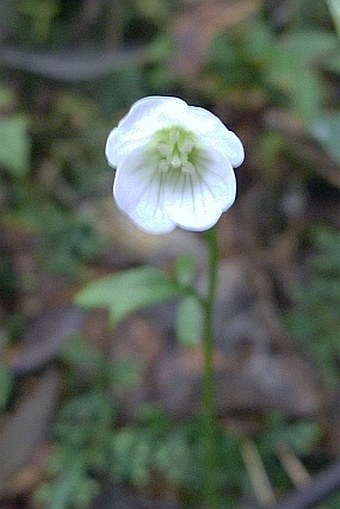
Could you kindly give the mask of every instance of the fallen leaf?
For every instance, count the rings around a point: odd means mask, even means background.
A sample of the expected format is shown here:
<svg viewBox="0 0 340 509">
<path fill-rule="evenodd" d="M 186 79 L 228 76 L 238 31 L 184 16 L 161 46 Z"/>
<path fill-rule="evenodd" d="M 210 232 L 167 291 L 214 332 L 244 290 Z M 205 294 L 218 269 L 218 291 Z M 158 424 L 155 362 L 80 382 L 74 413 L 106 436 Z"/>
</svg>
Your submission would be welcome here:
<svg viewBox="0 0 340 509">
<path fill-rule="evenodd" d="M 37 386 L 29 393 L 25 392 L 19 400 L 13 412 L 8 418 L 2 428 L 0 439 L 0 495 L 5 495 L 10 488 L 12 478 L 24 468 L 30 460 L 34 454 L 38 445 L 42 443 L 45 437 L 48 424 L 53 414 L 57 403 L 59 384 L 59 375 L 56 369 L 48 369 L 41 377 Z"/>
<path fill-rule="evenodd" d="M 169 64 L 172 71 L 180 75 L 188 75 L 191 79 L 193 74 L 197 74 L 205 63 L 210 44 L 217 33 L 230 28 L 243 21 L 248 17 L 257 11 L 261 3 L 259 0 L 230 1 L 222 0 L 201 0 L 199 4 L 191 7 L 184 11 L 180 11 L 172 27 L 172 35 L 176 48 L 175 52 Z"/>
<path fill-rule="evenodd" d="M 84 311 L 74 306 L 62 306 L 64 307 L 53 308 L 45 311 L 38 317 L 25 329 L 21 338 L 19 350 L 9 364 L 14 374 L 21 376 L 39 370 L 45 366 L 59 355 L 64 345 L 71 335 L 79 330 L 84 322 L 85 315 Z"/>
</svg>

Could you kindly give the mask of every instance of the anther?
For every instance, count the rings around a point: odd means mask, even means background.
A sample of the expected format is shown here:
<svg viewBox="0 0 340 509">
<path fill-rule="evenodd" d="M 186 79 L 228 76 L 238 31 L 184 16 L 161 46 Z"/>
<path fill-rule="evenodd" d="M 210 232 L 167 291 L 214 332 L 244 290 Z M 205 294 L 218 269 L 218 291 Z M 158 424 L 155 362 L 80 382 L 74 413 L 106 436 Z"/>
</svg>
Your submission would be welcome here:
<svg viewBox="0 0 340 509">
<path fill-rule="evenodd" d="M 180 147 L 180 149 L 181 153 L 188 154 L 191 152 L 194 146 L 194 143 L 190 140 L 186 140 Z"/>
<path fill-rule="evenodd" d="M 157 145 L 157 149 L 160 154 L 167 157 L 171 155 L 172 151 L 171 147 L 167 144 L 162 142 Z"/>
<path fill-rule="evenodd" d="M 176 144 L 178 142 L 180 135 L 179 130 L 177 129 L 173 130 L 172 130 L 169 135 L 170 142 L 173 144 Z"/>
</svg>

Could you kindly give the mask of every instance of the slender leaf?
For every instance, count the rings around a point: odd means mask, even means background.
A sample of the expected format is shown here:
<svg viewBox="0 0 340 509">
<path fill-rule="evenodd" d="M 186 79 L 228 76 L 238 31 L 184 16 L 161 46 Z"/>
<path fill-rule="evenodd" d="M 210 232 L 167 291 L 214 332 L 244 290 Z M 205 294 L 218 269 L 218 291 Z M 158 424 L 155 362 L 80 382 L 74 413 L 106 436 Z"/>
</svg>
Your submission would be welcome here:
<svg viewBox="0 0 340 509">
<path fill-rule="evenodd" d="M 176 277 L 178 282 L 180 286 L 185 287 L 189 286 L 193 283 L 194 275 L 194 261 L 192 255 L 183 255 L 176 260 L 175 268 L 176 270 Z"/>
<path fill-rule="evenodd" d="M 17 116 L 13 117 L 0 119 L 0 137 L 1 141 L 0 146 L 0 164 L 6 168 L 10 174 L 16 177 L 24 176 L 27 172 L 29 159 L 30 143 L 27 131 L 27 124 L 26 119 Z"/>
<path fill-rule="evenodd" d="M 5 407 L 8 401 L 9 397 L 11 393 L 13 381 L 12 375 L 9 369 L 4 364 L 0 363 L 0 411 Z"/>
<path fill-rule="evenodd" d="M 201 340 L 203 332 L 204 313 L 202 306 L 196 298 L 190 295 L 183 298 L 180 303 L 177 311 L 176 330 L 178 342 L 187 347 L 192 347 L 198 345 Z"/>
</svg>

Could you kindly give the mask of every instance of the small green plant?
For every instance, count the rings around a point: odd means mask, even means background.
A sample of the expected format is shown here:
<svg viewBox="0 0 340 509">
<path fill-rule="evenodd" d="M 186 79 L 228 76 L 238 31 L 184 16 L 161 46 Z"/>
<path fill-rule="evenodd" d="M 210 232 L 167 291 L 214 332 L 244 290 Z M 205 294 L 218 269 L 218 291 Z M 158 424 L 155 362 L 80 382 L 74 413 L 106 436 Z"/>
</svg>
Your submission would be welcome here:
<svg viewBox="0 0 340 509">
<path fill-rule="evenodd" d="M 49 467 L 50 480 L 39 487 L 35 495 L 40 507 L 52 509 L 87 509 L 98 491 L 100 479 L 111 478 L 132 486 L 136 489 L 144 489 L 157 479 L 161 479 L 182 494 L 184 500 L 190 500 L 187 507 L 204 499 L 203 484 L 205 473 L 201 417 L 195 417 L 184 422 L 174 422 L 153 404 L 147 404 L 138 409 L 136 423 L 123 427 L 119 426 L 119 409 L 112 394 L 112 387 L 123 389 L 135 383 L 138 370 L 135 361 L 115 363 L 89 348 L 81 338 L 75 337 L 70 342 L 63 356 L 67 369 L 65 373 L 65 387 L 69 394 L 61 407 L 52 431 L 54 448 Z M 221 490 L 231 490 L 236 501 L 240 491 L 239 483 L 244 469 L 239 451 L 239 440 L 236 434 L 220 432 L 219 437 L 219 466 L 216 472 Z"/>
<path fill-rule="evenodd" d="M 315 246 L 318 252 L 310 261 L 309 265 L 310 271 L 310 277 L 308 283 L 296 287 L 293 293 L 294 306 L 288 315 L 286 321 L 288 329 L 293 338 L 302 343 L 307 350 L 309 350 L 315 361 L 319 366 L 326 382 L 333 386 L 339 381 L 340 373 L 339 369 L 340 349 L 340 233 L 326 230 L 315 235 Z"/>
<path fill-rule="evenodd" d="M 308 465 L 307 458 L 318 438 L 318 427 L 311 419 L 293 420 L 277 412 L 267 414 L 264 423 L 264 427 L 259 435 L 252 441 L 246 438 L 243 444 L 242 452 L 247 468 L 247 480 L 251 482 L 244 488 L 250 493 L 255 492 L 260 507 L 275 504 L 276 494 L 291 490 L 292 484 L 301 483 L 301 476 L 298 480 L 297 471 L 292 468 L 292 464 L 299 465 L 298 469 L 301 475 L 303 474 L 305 482 L 309 477 L 308 468 L 313 465 Z"/>
<path fill-rule="evenodd" d="M 71 279 L 76 277 L 86 270 L 86 264 L 90 263 L 99 254 L 105 243 L 104 238 L 100 231 L 96 227 L 95 222 L 90 215 L 83 215 L 50 208 L 44 217 L 42 223 L 43 232 L 39 250 L 45 268 L 51 273 L 63 275 Z M 59 239 L 63 239 L 62 243 Z"/>
<path fill-rule="evenodd" d="M 39 487 L 36 497 L 40 507 L 52 509 L 87 509 L 99 490 L 99 483 L 104 479 L 111 479 L 130 486 L 135 490 L 145 494 L 156 487 L 158 483 L 169 486 L 177 494 L 183 508 L 198 507 L 204 499 L 205 456 L 204 441 L 202 434 L 202 416 L 194 416 L 183 421 L 173 421 L 159 407 L 149 402 L 137 409 L 135 422 L 121 426 L 119 406 L 113 395 L 112 387 L 121 392 L 136 383 L 139 373 L 135 361 L 113 362 L 100 353 L 88 347 L 80 337 L 74 337 L 68 345 L 63 357 L 65 364 L 65 388 L 67 395 L 61 407 L 52 430 L 54 447 L 49 466 L 50 480 Z M 291 422 L 278 413 L 266 417 L 263 431 L 254 438 L 255 443 L 273 485 L 278 489 L 290 489 L 289 479 L 277 457 L 277 447 L 284 444 L 300 456 L 307 453 L 317 437 L 318 430 L 316 425 L 309 420 Z M 253 488 L 249 486 L 245 465 L 242 459 L 243 437 L 233 429 L 219 429 L 218 438 L 218 465 L 214 473 L 223 499 L 223 508 L 241 509 L 240 496 Z"/>
<path fill-rule="evenodd" d="M 36 494 L 37 499 L 42 507 L 54 509 L 84 509 L 89 506 L 98 489 L 98 479 L 107 475 L 112 468 L 113 457 L 111 444 L 116 432 L 117 409 L 112 397 L 110 389 L 113 383 L 116 387 L 124 387 L 132 382 L 138 371 L 134 363 L 130 364 L 118 365 L 106 359 L 104 355 L 89 348 L 81 338 L 75 337 L 69 344 L 63 357 L 68 369 L 66 373 L 68 396 L 61 408 L 53 429 L 55 451 L 52 456 L 49 468 L 51 480 L 40 487 Z"/>
<path fill-rule="evenodd" d="M 205 471 L 204 458 L 205 454 L 201 431 L 202 427 L 201 417 L 193 417 L 184 422 L 173 422 L 160 409 L 153 405 L 148 405 L 140 409 L 138 421 L 136 425 L 126 427 L 118 431 L 112 439 L 112 451 L 114 460 L 112 473 L 115 478 L 128 483 L 136 488 L 144 488 L 152 484 L 154 479 L 161 480 L 176 490 L 182 500 L 183 507 L 195 507 L 204 500 L 204 485 Z M 244 475 L 244 467 L 240 454 L 240 440 L 236 432 L 219 432 L 218 440 L 219 450 L 219 462 L 215 474 L 220 489 L 227 494 L 228 501 L 236 504 L 242 489 L 241 480 Z"/>
</svg>

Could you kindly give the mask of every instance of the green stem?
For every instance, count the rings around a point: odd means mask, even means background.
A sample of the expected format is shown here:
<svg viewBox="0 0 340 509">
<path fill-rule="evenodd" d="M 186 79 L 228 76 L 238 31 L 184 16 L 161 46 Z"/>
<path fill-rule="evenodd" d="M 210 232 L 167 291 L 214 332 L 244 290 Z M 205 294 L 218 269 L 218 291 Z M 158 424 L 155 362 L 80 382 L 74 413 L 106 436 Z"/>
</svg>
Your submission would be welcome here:
<svg viewBox="0 0 340 509">
<path fill-rule="evenodd" d="M 213 227 L 207 233 L 210 257 L 209 261 L 208 284 L 208 290 L 204 305 L 205 315 L 205 330 L 203 342 L 204 352 L 203 395 L 204 425 L 204 435 L 206 451 L 206 465 L 207 469 L 206 476 L 205 496 L 208 509 L 220 509 L 220 500 L 217 482 L 218 454 L 217 431 L 216 385 L 214 367 L 214 349 L 213 316 L 214 306 L 216 295 L 217 284 L 218 252 L 216 232 Z"/>
</svg>

